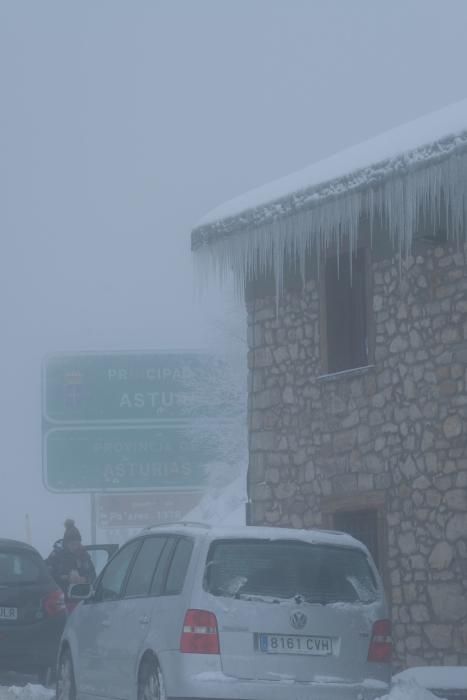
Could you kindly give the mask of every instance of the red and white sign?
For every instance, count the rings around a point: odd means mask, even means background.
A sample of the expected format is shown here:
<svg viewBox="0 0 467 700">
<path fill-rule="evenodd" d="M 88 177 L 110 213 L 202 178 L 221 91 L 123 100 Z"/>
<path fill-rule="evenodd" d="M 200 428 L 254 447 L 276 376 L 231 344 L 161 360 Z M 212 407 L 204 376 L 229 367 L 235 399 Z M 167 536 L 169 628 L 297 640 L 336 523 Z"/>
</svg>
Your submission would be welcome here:
<svg viewBox="0 0 467 700">
<path fill-rule="evenodd" d="M 122 528 L 142 528 L 154 525 L 182 520 L 200 501 L 203 494 L 199 492 L 155 492 L 128 494 L 102 494 L 97 497 L 97 517 L 99 527 L 103 529 Z"/>
</svg>

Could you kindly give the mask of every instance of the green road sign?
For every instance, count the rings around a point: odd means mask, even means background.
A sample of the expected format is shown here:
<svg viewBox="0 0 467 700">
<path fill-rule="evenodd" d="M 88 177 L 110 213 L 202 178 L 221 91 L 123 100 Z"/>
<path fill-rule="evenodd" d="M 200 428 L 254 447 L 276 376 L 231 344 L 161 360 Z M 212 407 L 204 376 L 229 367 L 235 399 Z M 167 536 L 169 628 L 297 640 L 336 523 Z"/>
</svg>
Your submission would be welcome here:
<svg viewBox="0 0 467 700">
<path fill-rule="evenodd" d="M 207 466 L 219 458 L 220 451 L 214 431 L 210 439 L 198 437 L 196 433 L 187 426 L 127 426 L 93 428 L 89 427 L 53 428 L 44 434 L 44 482 L 49 490 L 59 492 L 87 492 L 98 491 L 121 492 L 166 489 L 171 491 L 204 488 L 207 478 Z"/>
<path fill-rule="evenodd" d="M 207 467 L 223 462 L 222 436 L 238 415 L 238 407 L 229 394 L 230 380 L 224 380 L 225 365 L 220 359 L 206 353 L 178 351 L 57 354 L 48 357 L 43 366 L 43 472 L 46 488 L 56 492 L 117 492 L 163 490 L 171 491 L 201 489 L 207 483 Z"/>
<path fill-rule="evenodd" d="M 195 352 L 158 352 L 120 353 L 103 353 L 60 354 L 48 357 L 43 367 L 43 417 L 46 422 L 55 424 L 66 423 L 84 424 L 187 420 L 203 417 L 217 417 L 219 413 L 219 394 L 213 391 L 212 377 L 222 372 L 220 361 L 212 356 Z"/>
</svg>

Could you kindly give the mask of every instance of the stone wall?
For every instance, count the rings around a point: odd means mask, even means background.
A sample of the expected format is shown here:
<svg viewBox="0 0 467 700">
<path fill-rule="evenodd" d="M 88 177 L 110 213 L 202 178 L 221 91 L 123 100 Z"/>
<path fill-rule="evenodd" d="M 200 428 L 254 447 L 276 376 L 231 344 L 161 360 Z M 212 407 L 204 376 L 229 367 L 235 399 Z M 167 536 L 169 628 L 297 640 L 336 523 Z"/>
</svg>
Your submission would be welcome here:
<svg viewBox="0 0 467 700">
<path fill-rule="evenodd" d="M 395 644 L 395 667 L 430 663 L 467 665 L 467 248 L 419 243 L 402 271 L 396 258 L 371 263 L 371 282 L 373 366 L 359 373 L 322 376 L 320 333 L 320 282 L 309 280 L 302 292 L 285 293 L 276 316 L 276 298 L 268 297 L 248 302 L 250 439 L 249 485 L 252 523 L 309 528 L 329 525 L 326 513 L 339 498 L 381 498 L 383 518 L 384 575 L 392 608 Z"/>
</svg>

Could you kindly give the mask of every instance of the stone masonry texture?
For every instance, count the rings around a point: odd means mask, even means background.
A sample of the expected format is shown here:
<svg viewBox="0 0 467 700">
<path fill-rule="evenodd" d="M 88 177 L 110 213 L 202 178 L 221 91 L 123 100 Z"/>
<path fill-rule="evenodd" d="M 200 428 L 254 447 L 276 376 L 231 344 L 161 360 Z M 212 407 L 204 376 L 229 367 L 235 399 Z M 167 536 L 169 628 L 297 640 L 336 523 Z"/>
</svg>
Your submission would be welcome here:
<svg viewBox="0 0 467 700">
<path fill-rule="evenodd" d="M 395 647 L 395 668 L 428 664 L 467 664 L 467 246 L 417 244 L 412 256 L 400 265 L 397 257 L 370 263 L 370 285 L 372 366 L 360 372 L 323 376 L 320 338 L 321 288 L 319 280 L 309 280 L 301 291 L 285 292 L 277 309 L 274 295 L 248 301 L 250 455 L 248 480 L 252 523 L 300 528 L 325 527 L 326 504 L 337 498 L 382 494 L 384 524 L 382 569 L 391 609 Z"/>
</svg>

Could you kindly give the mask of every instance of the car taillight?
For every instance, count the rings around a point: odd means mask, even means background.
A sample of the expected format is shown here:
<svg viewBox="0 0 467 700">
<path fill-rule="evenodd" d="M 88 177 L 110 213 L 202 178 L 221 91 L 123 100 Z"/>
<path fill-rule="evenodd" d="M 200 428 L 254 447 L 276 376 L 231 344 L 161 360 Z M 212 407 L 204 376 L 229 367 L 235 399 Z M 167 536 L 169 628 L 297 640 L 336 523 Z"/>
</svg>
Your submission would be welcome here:
<svg viewBox="0 0 467 700">
<path fill-rule="evenodd" d="M 220 652 L 217 622 L 216 616 L 213 613 L 201 610 L 188 610 L 185 616 L 180 645 L 180 652 L 185 653 L 210 654 L 219 654 Z"/>
<path fill-rule="evenodd" d="M 52 616 L 63 614 L 66 610 L 64 595 L 61 590 L 55 590 L 50 593 L 43 601 L 43 608 L 47 615 Z"/>
<path fill-rule="evenodd" d="M 373 662 L 386 663 L 390 663 L 392 658 L 392 648 L 391 621 L 385 619 L 376 621 L 373 626 L 372 635 L 368 655 L 368 661 Z"/>
</svg>

